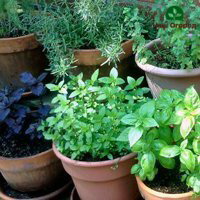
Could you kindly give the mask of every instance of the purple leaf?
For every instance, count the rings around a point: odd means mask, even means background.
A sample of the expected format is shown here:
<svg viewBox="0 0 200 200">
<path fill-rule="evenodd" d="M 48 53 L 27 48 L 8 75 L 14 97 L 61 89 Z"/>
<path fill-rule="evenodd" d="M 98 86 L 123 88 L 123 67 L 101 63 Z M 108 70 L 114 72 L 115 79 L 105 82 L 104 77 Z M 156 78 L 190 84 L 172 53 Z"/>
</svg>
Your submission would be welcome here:
<svg viewBox="0 0 200 200">
<path fill-rule="evenodd" d="M 37 79 L 35 77 L 34 78 L 30 72 L 25 72 L 21 74 L 20 73 L 20 78 L 21 82 L 29 86 L 33 85 L 33 84 L 37 83 Z"/>
<path fill-rule="evenodd" d="M 43 73 L 37 78 L 37 82 L 42 82 L 46 77 L 48 73 Z"/>
<path fill-rule="evenodd" d="M 7 109 L 0 110 L 0 121 L 4 121 L 9 114 L 10 113 L 10 109 L 9 108 L 5 108 Z"/>
</svg>

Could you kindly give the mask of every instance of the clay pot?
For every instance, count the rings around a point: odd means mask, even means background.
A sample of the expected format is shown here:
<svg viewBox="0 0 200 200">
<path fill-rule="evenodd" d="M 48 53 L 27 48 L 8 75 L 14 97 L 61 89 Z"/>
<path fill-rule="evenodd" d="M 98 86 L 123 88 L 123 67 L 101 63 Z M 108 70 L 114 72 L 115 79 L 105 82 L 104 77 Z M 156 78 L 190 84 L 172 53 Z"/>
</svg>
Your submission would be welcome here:
<svg viewBox="0 0 200 200">
<path fill-rule="evenodd" d="M 67 192 L 69 190 L 70 190 L 72 184 L 70 181 L 69 183 L 63 186 L 55 191 L 52 192 L 46 195 L 39 197 L 27 199 L 18 199 L 10 197 L 5 194 L 0 190 L 0 199 L 3 200 L 58 200 L 58 196 L 59 197 L 63 194 Z"/>
<path fill-rule="evenodd" d="M 140 192 L 142 196 L 145 200 L 174 200 L 172 199 L 181 200 L 200 200 L 200 198 L 196 198 L 194 197 L 192 192 L 185 193 L 179 194 L 171 194 L 163 193 L 155 191 L 148 187 L 143 183 L 139 177 L 136 177 L 137 182 Z"/>
<path fill-rule="evenodd" d="M 33 33 L 28 35 L 14 38 L 1 38 L 0 41 L 0 88 L 4 87 L 5 86 L 10 85 L 16 88 L 17 87 L 21 87 L 22 85 L 20 81 L 19 80 L 19 75 L 23 72 L 28 71 L 26 72 L 31 72 L 34 76 L 38 76 L 48 66 L 47 60 L 43 51 L 41 50 L 43 49 L 38 42 L 35 37 Z"/>
<path fill-rule="evenodd" d="M 178 70 L 172 69 L 166 69 L 155 66 L 148 64 L 143 64 L 138 61 L 138 54 L 136 54 L 136 62 L 139 68 L 140 68 L 145 71 L 146 76 L 148 84 L 154 97 L 158 97 L 161 90 L 166 89 L 174 89 L 178 90 L 182 92 L 187 88 L 192 85 L 194 85 L 197 92 L 200 92 L 200 66 L 197 68 L 189 70 L 183 69 Z M 162 47 L 160 39 L 156 39 L 146 45 L 147 48 L 153 51 L 154 51 L 154 45 L 157 44 L 161 49 Z"/>
<path fill-rule="evenodd" d="M 57 157 L 61 159 L 63 165 L 67 173 L 72 176 L 72 178 L 78 193 L 81 200 L 123 200 L 132 200 L 137 199 L 138 195 L 139 195 L 137 185 L 134 177 L 130 173 L 131 166 L 136 162 L 135 158 L 135 154 L 130 154 L 121 158 L 116 159 L 107 161 L 95 162 L 88 162 L 76 161 L 64 156 L 57 150 L 55 146 L 52 147 Z"/>
<path fill-rule="evenodd" d="M 21 158 L 9 159 L 11 158 L 0 157 L 0 171 L 5 179 L 12 188 L 22 192 L 28 192 L 41 190 L 45 188 L 49 187 L 57 180 L 62 176 L 64 171 L 61 163 L 57 157 L 55 155 L 52 149 L 49 150 L 44 152 L 33 156 Z"/>
<path fill-rule="evenodd" d="M 113 66 L 114 68 L 114 64 L 108 65 L 110 64 L 106 64 L 102 65 L 107 59 L 106 58 L 101 56 L 101 51 L 97 49 L 82 49 L 78 50 L 74 50 L 74 54 L 76 62 L 73 64 L 78 67 L 71 70 L 72 75 L 77 75 L 81 73 L 81 71 L 84 75 L 84 79 L 90 78 L 94 71 L 98 69 L 100 70 L 100 76 L 108 76 Z M 126 53 L 120 55 L 119 58 L 120 62 L 117 63 L 117 67 L 119 74 L 120 77 L 125 78 L 129 75 L 129 76 L 134 75 L 136 75 L 137 71 L 133 71 L 134 63 L 133 58 L 133 53 L 132 49 L 133 43 L 132 39 L 127 41 L 122 44 L 123 51 Z"/>
</svg>

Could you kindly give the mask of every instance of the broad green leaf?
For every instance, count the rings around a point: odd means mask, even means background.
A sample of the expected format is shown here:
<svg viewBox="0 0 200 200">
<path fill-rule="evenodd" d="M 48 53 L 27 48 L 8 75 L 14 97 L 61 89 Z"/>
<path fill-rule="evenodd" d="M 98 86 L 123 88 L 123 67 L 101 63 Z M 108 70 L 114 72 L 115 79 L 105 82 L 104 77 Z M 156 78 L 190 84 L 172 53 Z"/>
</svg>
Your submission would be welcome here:
<svg viewBox="0 0 200 200">
<path fill-rule="evenodd" d="M 152 118 L 145 118 L 143 121 L 143 126 L 146 128 L 155 127 L 159 127 L 158 123 Z"/>
<path fill-rule="evenodd" d="M 142 81 L 143 83 L 144 77 L 140 77 L 140 78 L 136 80 L 136 84 L 137 86 L 141 85 Z"/>
<path fill-rule="evenodd" d="M 193 144 L 193 149 L 196 154 L 200 155 L 200 139 L 194 139 L 193 142 L 192 146 Z"/>
<path fill-rule="evenodd" d="M 152 153 L 154 152 L 150 152 L 146 153 L 142 156 L 141 161 L 141 166 L 144 171 L 145 174 L 149 173 L 153 170 L 155 166 L 156 158 L 154 154 Z"/>
<path fill-rule="evenodd" d="M 188 88 L 185 96 L 184 101 L 186 108 L 190 110 L 190 109 L 194 108 L 193 109 L 199 108 L 197 107 L 200 107 L 200 101 L 199 96 L 195 89 L 193 88 L 195 87 L 191 87 L 189 88 Z"/>
<path fill-rule="evenodd" d="M 99 69 L 98 69 L 92 74 L 91 79 L 94 83 L 98 78 L 99 74 Z"/>
<path fill-rule="evenodd" d="M 179 147 L 175 145 L 169 145 L 164 147 L 163 147 L 160 152 L 160 156 L 162 156 L 168 158 L 172 158 L 178 156 L 181 152 L 181 151 L 180 147 Z"/>
<path fill-rule="evenodd" d="M 139 173 L 139 172 L 141 168 L 139 164 L 134 164 L 131 169 L 131 174 L 135 174 Z"/>
<path fill-rule="evenodd" d="M 98 96 L 96 100 L 100 101 L 103 100 L 104 100 L 108 97 L 104 94 L 102 94 Z"/>
<path fill-rule="evenodd" d="M 112 77 L 116 79 L 118 76 L 118 72 L 116 68 L 112 68 L 110 72 L 110 77 Z"/>
<path fill-rule="evenodd" d="M 128 136 L 129 132 L 131 128 L 132 127 L 129 127 L 127 128 L 121 132 L 121 133 L 117 139 L 117 141 L 128 142 L 129 141 Z"/>
<path fill-rule="evenodd" d="M 53 84 L 49 83 L 51 84 L 46 84 L 46 87 L 51 91 L 58 91 L 59 89 L 59 87 L 57 85 Z"/>
<path fill-rule="evenodd" d="M 121 120 L 124 124 L 130 125 L 134 125 L 137 120 L 137 119 L 135 114 L 128 114 L 124 116 Z"/>
<path fill-rule="evenodd" d="M 143 146 L 144 148 L 146 144 L 144 140 L 142 139 L 139 140 L 133 145 L 131 149 L 133 153 L 134 152 L 141 152 L 143 150 Z"/>
<path fill-rule="evenodd" d="M 78 91 L 74 91 L 70 94 L 69 98 L 73 98 L 79 95 L 81 93 Z"/>
<path fill-rule="evenodd" d="M 175 162 L 176 164 L 175 159 L 171 158 L 168 158 L 160 156 L 159 155 L 159 159 L 158 157 L 160 163 L 164 168 L 169 169 L 173 169 L 175 166 Z"/>
<path fill-rule="evenodd" d="M 185 118 L 184 118 L 181 124 L 180 130 L 181 134 L 184 139 L 188 136 L 192 129 L 195 123 L 195 120 L 193 116 L 189 116 Z"/>
<path fill-rule="evenodd" d="M 182 140 L 182 137 L 180 133 L 180 126 L 177 126 L 173 128 L 173 135 L 172 133 L 174 141 L 176 142 L 180 140 L 181 138 Z"/>
<path fill-rule="evenodd" d="M 139 127 L 137 128 L 131 127 L 130 131 L 129 129 L 129 134 L 128 135 L 130 147 L 131 147 L 141 138 L 143 133 L 143 129 Z"/>
<path fill-rule="evenodd" d="M 159 133 L 157 128 L 154 128 L 149 131 L 148 132 L 145 136 L 145 138 L 150 144 L 152 142 L 159 137 Z"/>
<path fill-rule="evenodd" d="M 172 132 L 171 128 L 168 126 L 162 126 L 164 127 L 160 127 L 159 130 L 159 138 L 167 142 L 169 145 L 173 143 Z"/>
<path fill-rule="evenodd" d="M 189 170 L 192 172 L 193 172 L 195 168 L 196 160 L 194 155 L 191 150 L 185 149 L 181 152 L 180 159 L 181 163 L 183 163 L 187 168 Z"/>
<path fill-rule="evenodd" d="M 112 80 L 108 77 L 101 77 L 103 78 L 99 78 L 99 82 L 103 83 L 108 84 L 112 83 Z"/>
<path fill-rule="evenodd" d="M 162 148 L 163 148 L 168 145 L 167 144 L 164 140 L 159 139 L 155 139 L 157 140 L 154 140 L 152 144 L 153 150 L 153 151 L 158 153 L 159 154 Z"/>
<path fill-rule="evenodd" d="M 133 85 L 131 84 L 135 84 L 136 80 L 135 82 L 135 79 L 129 76 L 128 75 L 127 80 L 128 84 Z"/>
<path fill-rule="evenodd" d="M 186 148 L 188 144 L 188 139 L 187 139 L 183 141 L 180 146 L 182 150 Z"/>
<path fill-rule="evenodd" d="M 142 105 L 139 110 L 139 115 L 145 118 L 151 118 L 153 115 L 155 111 L 155 101 L 153 100 L 150 101 Z"/>
</svg>

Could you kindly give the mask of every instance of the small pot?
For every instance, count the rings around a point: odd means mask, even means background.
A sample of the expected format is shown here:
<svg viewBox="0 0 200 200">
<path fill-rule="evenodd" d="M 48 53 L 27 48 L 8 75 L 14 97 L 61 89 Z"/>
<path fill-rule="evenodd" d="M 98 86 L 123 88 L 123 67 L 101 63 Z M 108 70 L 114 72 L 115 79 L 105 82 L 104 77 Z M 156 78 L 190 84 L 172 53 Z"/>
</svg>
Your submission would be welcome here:
<svg viewBox="0 0 200 200">
<path fill-rule="evenodd" d="M 41 190 L 52 185 L 57 180 L 62 176 L 64 171 L 61 163 L 57 157 L 55 155 L 52 149 L 49 150 L 44 152 L 33 156 L 21 158 L 16 158 L 14 159 L 10 158 L 0 157 L 0 171 L 5 179 L 12 188 L 19 191 L 24 192 L 29 192 Z"/>
<path fill-rule="evenodd" d="M 8 85 L 10 85 L 15 88 L 23 86 L 19 80 L 19 75 L 23 72 L 28 71 L 26 72 L 30 72 L 34 75 L 32 76 L 37 76 L 41 73 L 47 68 L 48 64 L 47 60 L 40 44 L 36 39 L 34 34 L 30 34 L 24 36 L 12 38 L 0 38 L 0 88 L 1 88 Z"/>
<path fill-rule="evenodd" d="M 75 187 L 74 187 L 71 193 L 70 200 L 80 200 L 80 199 L 77 192 Z"/>
<path fill-rule="evenodd" d="M 0 190 L 0 199 L 3 200 L 58 200 L 58 196 L 59 197 L 63 194 L 67 192 L 67 189 L 68 191 L 71 187 L 72 183 L 70 181 L 68 184 L 63 186 L 55 191 L 52 192 L 46 195 L 39 197 L 27 199 L 18 199 L 10 197 L 5 194 Z"/>
<path fill-rule="evenodd" d="M 184 92 L 186 88 L 187 88 L 192 85 L 194 85 L 197 92 L 200 92 L 200 66 L 197 68 L 189 70 L 185 69 L 177 69 L 179 70 L 172 69 L 168 69 L 162 68 L 148 64 L 143 64 L 139 62 L 138 57 L 138 52 L 135 59 L 138 66 L 138 67 L 145 71 L 146 76 L 148 84 L 151 90 L 152 94 L 155 98 L 159 96 L 161 90 L 166 89 L 175 89 Z M 156 39 L 146 45 L 147 49 L 154 50 L 154 45 L 156 44 L 162 48 L 160 39 Z"/>
<path fill-rule="evenodd" d="M 138 186 L 139 189 L 142 196 L 145 200 L 175 200 L 200 200 L 200 198 L 196 198 L 193 196 L 193 192 L 184 193 L 180 194 L 171 194 L 163 193 L 155 191 L 148 187 L 143 183 L 139 177 L 136 177 L 137 182 Z"/>
<path fill-rule="evenodd" d="M 114 68 L 114 64 L 112 62 L 109 66 L 109 63 L 103 64 L 107 59 L 108 58 L 102 57 L 102 53 L 100 50 L 96 49 L 77 49 L 75 50 L 74 51 L 74 55 L 76 62 L 73 64 L 78 67 L 71 69 L 71 73 L 75 75 L 77 75 L 81 73 L 81 71 L 84 75 L 84 79 L 90 78 L 94 71 L 98 69 L 100 70 L 100 76 L 108 76 L 113 66 Z M 124 53 L 119 56 L 119 62 L 117 62 L 117 66 L 118 72 L 120 77 L 125 78 L 128 76 L 135 75 L 136 73 L 135 71 L 133 72 L 134 63 L 133 60 L 134 59 L 132 50 L 133 42 L 132 40 L 128 40 L 122 44 L 122 46 Z"/>
<path fill-rule="evenodd" d="M 138 189 L 136 184 L 135 179 L 130 173 L 132 165 L 136 162 L 135 158 L 136 154 L 130 154 L 121 158 L 116 159 L 107 161 L 93 162 L 88 162 L 76 161 L 64 156 L 57 150 L 55 146 L 53 146 L 53 149 L 58 158 L 60 158 L 65 169 L 68 174 L 71 175 L 76 188 L 78 193 L 81 200 L 125 200 L 132 200 L 136 199 L 139 195 Z"/>
</svg>

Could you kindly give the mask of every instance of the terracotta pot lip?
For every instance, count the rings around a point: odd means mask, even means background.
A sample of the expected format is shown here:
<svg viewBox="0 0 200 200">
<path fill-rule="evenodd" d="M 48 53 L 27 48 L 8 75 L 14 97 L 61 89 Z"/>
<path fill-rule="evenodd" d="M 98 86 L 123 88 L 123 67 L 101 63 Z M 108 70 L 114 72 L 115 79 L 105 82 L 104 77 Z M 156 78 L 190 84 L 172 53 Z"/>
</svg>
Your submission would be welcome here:
<svg viewBox="0 0 200 200">
<path fill-rule="evenodd" d="M 9 158 L 0 156 L 0 160 L 4 160 L 17 161 L 21 161 L 29 159 L 33 159 L 38 157 L 43 156 L 53 151 L 52 147 L 51 149 L 45 151 L 32 156 L 30 156 L 19 158 Z"/>
<path fill-rule="evenodd" d="M 125 156 L 118 158 L 117 158 L 113 160 L 100 161 L 94 162 L 89 162 L 83 161 L 73 160 L 65 156 L 58 151 L 54 143 L 53 145 L 53 150 L 56 155 L 61 161 L 66 162 L 72 165 L 83 167 L 87 167 L 91 168 L 96 167 L 109 166 L 117 163 L 122 162 L 135 157 L 136 155 L 135 153 L 131 153 Z"/>
<path fill-rule="evenodd" d="M 30 33 L 32 34 L 28 34 L 23 36 L 16 37 L 6 38 L 0 38 L 0 41 L 11 41 L 21 39 L 33 37 L 35 37 L 35 34 L 34 33 Z"/>
<path fill-rule="evenodd" d="M 38 197 L 34 198 L 30 198 L 29 200 L 45 200 L 51 198 L 52 198 L 57 195 L 65 191 L 72 183 L 72 181 L 69 181 L 67 184 L 52 192 L 43 196 Z M 28 200 L 26 199 L 18 199 L 11 197 L 8 196 L 1 191 L 1 188 L 0 190 L 0 197 L 4 199 L 7 198 L 9 200 Z"/>
<path fill-rule="evenodd" d="M 190 69 L 169 69 L 161 68 L 157 66 L 152 65 L 147 63 L 145 64 L 140 63 L 138 59 L 138 53 L 136 53 L 135 60 L 138 66 L 139 67 L 143 70 L 148 73 L 157 75 L 167 77 L 188 77 L 199 76 L 200 74 L 200 66 L 197 68 L 189 70 Z M 149 49 L 152 45 L 157 43 L 161 43 L 161 42 L 160 38 L 153 40 L 144 46 Z"/>
<path fill-rule="evenodd" d="M 136 179 L 138 183 L 138 185 L 142 185 L 140 186 L 149 193 L 154 194 L 152 195 L 157 196 L 163 198 L 169 198 L 174 199 L 186 197 L 194 195 L 193 194 L 193 192 L 182 193 L 178 194 L 171 194 L 159 192 L 152 189 L 145 185 L 141 179 L 137 176 L 136 175 Z"/>
<path fill-rule="evenodd" d="M 97 53 L 102 52 L 96 48 L 94 49 L 74 49 L 74 52 L 81 52 L 84 53 L 82 52 L 87 53 Z M 134 41 L 130 39 L 122 43 L 122 47 Z"/>
</svg>

